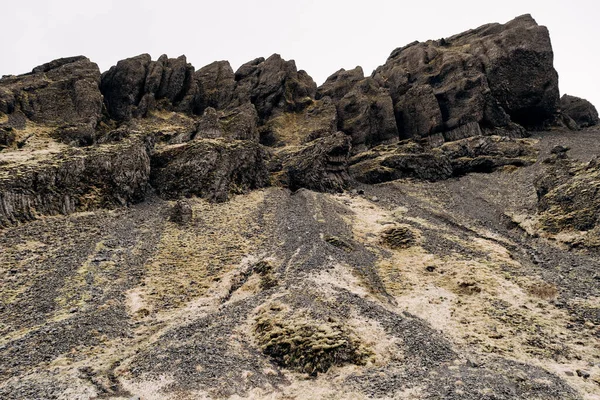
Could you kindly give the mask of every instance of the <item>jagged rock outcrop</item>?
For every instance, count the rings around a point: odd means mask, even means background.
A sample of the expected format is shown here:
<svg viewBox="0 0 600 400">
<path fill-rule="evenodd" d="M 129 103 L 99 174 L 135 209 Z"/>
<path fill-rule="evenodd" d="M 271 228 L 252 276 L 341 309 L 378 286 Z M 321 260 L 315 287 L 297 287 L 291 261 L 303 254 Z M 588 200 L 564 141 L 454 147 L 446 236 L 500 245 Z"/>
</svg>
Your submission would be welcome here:
<svg viewBox="0 0 600 400">
<path fill-rule="evenodd" d="M 234 71 L 228 61 L 216 61 L 196 71 L 194 77 L 198 87 L 198 93 L 196 101 L 196 112 L 198 113 L 209 107 L 219 110 L 227 108 L 232 102 L 234 97 L 234 92 L 236 84 Z"/>
<path fill-rule="evenodd" d="M 186 61 L 186 57 L 182 56 L 173 59 L 163 55 L 156 61 L 152 61 L 150 55 L 144 54 L 135 57 L 120 61 L 106 72 L 102 74 L 101 89 L 109 115 L 117 121 L 126 121 L 136 117 L 143 117 L 150 111 L 158 107 L 188 113 L 194 112 L 197 88 L 194 78 L 194 67 Z"/>
<path fill-rule="evenodd" d="M 547 29 L 539 25 L 527 14 L 505 24 L 489 24 L 449 38 L 422 43 L 416 42 L 395 50 L 384 65 L 378 68 L 373 75 L 378 82 L 389 90 L 394 102 L 401 137 L 421 137 L 452 130 L 473 122 L 478 123 L 484 131 L 500 128 L 514 131 L 513 135 L 518 136 L 523 133 L 518 128 L 512 129 L 511 122 L 530 127 L 540 126 L 557 111 L 558 103 L 558 76 L 553 67 L 553 54 Z"/>
<path fill-rule="evenodd" d="M 5 113 L 6 119 L 0 125 L 21 130 L 25 128 L 27 120 L 37 124 L 41 124 L 60 129 L 57 138 L 61 141 L 78 145 L 91 144 L 95 139 L 95 129 L 101 117 L 102 109 L 102 96 L 99 89 L 100 73 L 98 66 L 82 56 L 59 59 L 37 67 L 30 73 L 17 76 L 6 76 L 0 79 L 0 116 Z"/>
<path fill-rule="evenodd" d="M 379 146 L 367 152 L 357 155 L 350 160 L 350 173 L 353 178 L 364 183 L 379 183 L 404 178 L 412 178 L 431 181 L 437 181 L 447 179 L 453 176 L 459 176 L 472 172 L 490 172 L 505 165 L 524 166 L 534 163 L 537 158 L 537 152 L 530 143 L 524 140 L 495 136 L 477 136 L 446 143 L 437 148 L 428 149 L 412 141 L 405 141 L 397 145 Z"/>
<path fill-rule="evenodd" d="M 275 54 L 266 59 L 258 58 L 243 65 L 235 72 L 236 87 L 235 92 L 236 101 L 240 104 L 250 101 L 255 105 L 260 119 L 264 121 L 277 111 L 299 112 L 311 104 L 316 92 L 316 85 L 310 76 L 303 70 L 298 71 L 293 60 L 287 61 L 283 60 L 280 55 Z"/>
<path fill-rule="evenodd" d="M 202 117 L 197 124 L 196 131 L 191 138 L 226 138 L 232 140 L 253 140 L 258 142 L 259 137 L 257 125 L 258 121 L 258 116 L 255 108 L 251 103 L 247 103 L 239 107 L 233 108 L 222 111 L 218 111 L 211 107 L 206 108 Z M 177 143 L 172 140 L 171 143 Z"/>
<path fill-rule="evenodd" d="M 206 198 L 212 201 L 220 202 L 228 200 L 231 194 L 242 193 L 249 190 L 264 187 L 269 183 L 268 173 L 266 163 L 267 154 L 258 143 L 251 141 L 230 141 L 223 139 L 198 139 L 184 144 L 168 146 L 155 152 L 151 159 L 151 184 L 162 197 L 169 199 L 176 199 L 184 197 L 197 196 Z"/>
<path fill-rule="evenodd" d="M 588 100 L 565 94 L 560 98 L 560 105 L 561 111 L 573 120 L 580 128 L 598 125 L 600 122 L 596 108 Z"/>
<path fill-rule="evenodd" d="M 597 156 L 587 163 L 579 163 L 566 156 L 567 148 L 558 149 L 553 156 L 545 161 L 548 166 L 547 170 L 534 182 L 538 199 L 538 209 L 539 221 L 541 229 L 551 234 L 556 234 L 562 232 L 579 234 L 574 237 L 571 244 L 592 247 L 600 247 L 600 160 Z"/>
<path fill-rule="evenodd" d="M 144 200 L 150 172 L 150 161 L 148 156 L 146 143 L 140 139 L 132 139 L 116 144 L 69 150 L 48 156 L 42 154 L 39 159 L 10 163 L 0 168 L 0 227 L 31 220 L 41 215 L 68 214 L 74 212 L 122 206 Z"/>
<path fill-rule="evenodd" d="M 341 131 L 333 135 L 317 139 L 303 147 L 279 154 L 277 159 L 271 163 L 271 171 L 275 173 L 275 178 L 282 184 L 293 190 L 297 190 L 301 188 L 325 192 L 339 192 L 346 188 L 350 178 L 347 171 L 349 154 L 351 149 L 351 139 Z"/>
<path fill-rule="evenodd" d="M 317 98 L 330 97 L 336 105 L 338 120 L 338 129 L 351 136 L 353 153 L 359 152 L 380 144 L 393 142 L 398 140 L 398 132 L 391 99 L 387 91 L 371 78 L 365 78 L 361 66 L 349 71 L 340 70 L 329 77 L 323 85 L 317 89 Z"/>
</svg>

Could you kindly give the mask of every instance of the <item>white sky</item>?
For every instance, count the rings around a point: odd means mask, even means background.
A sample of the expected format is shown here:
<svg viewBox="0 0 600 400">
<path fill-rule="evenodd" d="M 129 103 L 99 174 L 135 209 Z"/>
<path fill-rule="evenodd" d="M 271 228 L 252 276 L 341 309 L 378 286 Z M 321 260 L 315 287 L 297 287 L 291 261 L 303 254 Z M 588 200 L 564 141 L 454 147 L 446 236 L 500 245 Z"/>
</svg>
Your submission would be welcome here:
<svg viewBox="0 0 600 400">
<path fill-rule="evenodd" d="M 33 67 L 56 58 L 82 54 L 99 64 L 101 70 L 105 71 L 118 60 L 144 53 L 150 53 L 154 59 L 164 53 L 174 57 L 184 54 L 197 69 L 215 60 L 229 60 L 234 70 L 245 61 L 279 52 L 284 59 L 294 59 L 299 69 L 305 69 L 319 85 L 332 73 L 342 67 L 348 69 L 361 65 L 367 75 L 379 65 L 383 64 L 392 50 L 415 40 L 439 39 L 491 22 L 505 22 L 521 14 L 529 13 L 541 24 L 549 27 L 555 55 L 555 67 L 559 73 L 561 92 L 583 97 L 600 107 L 600 80 L 597 75 L 600 62 L 600 6 L 597 0 L 544 1 L 510 0 L 491 2 L 480 0 L 414 0 L 407 2 L 388 0 L 357 1 L 353 0 L 258 0 L 168 1 L 146 0 L 0 0 L 1 20 L 3 34 L 1 50 L 0 75 L 29 72 Z"/>
</svg>

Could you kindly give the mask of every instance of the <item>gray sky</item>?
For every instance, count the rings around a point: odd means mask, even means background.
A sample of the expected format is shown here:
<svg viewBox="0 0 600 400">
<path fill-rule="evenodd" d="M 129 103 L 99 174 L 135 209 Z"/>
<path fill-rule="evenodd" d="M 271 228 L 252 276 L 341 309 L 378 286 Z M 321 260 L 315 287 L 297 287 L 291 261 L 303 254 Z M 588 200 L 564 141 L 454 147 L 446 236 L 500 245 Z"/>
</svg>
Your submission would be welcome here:
<svg viewBox="0 0 600 400">
<path fill-rule="evenodd" d="M 103 72 L 121 59 L 148 52 L 155 59 L 164 53 L 174 57 L 184 54 L 197 69 L 215 60 L 229 60 L 234 70 L 245 61 L 279 52 L 284 59 L 294 59 L 299 69 L 305 69 L 319 85 L 332 73 L 341 68 L 349 69 L 361 64 L 367 74 L 384 62 L 393 49 L 414 41 L 446 37 L 489 22 L 504 22 L 528 12 L 541 24 L 549 27 L 555 55 L 555 66 L 559 74 L 561 92 L 586 98 L 600 107 L 600 80 L 597 75 L 600 58 L 600 8 L 593 0 L 547 1 L 507 0 L 499 2 L 455 0 L 451 1 L 415 0 L 408 2 L 385 0 L 354 1 L 270 0 L 159 1 L 154 0 L 33 0 L 23 1 L 1 0 L 3 33 L 0 75 L 29 72 L 33 67 L 56 58 L 82 54 L 98 64 Z"/>
</svg>

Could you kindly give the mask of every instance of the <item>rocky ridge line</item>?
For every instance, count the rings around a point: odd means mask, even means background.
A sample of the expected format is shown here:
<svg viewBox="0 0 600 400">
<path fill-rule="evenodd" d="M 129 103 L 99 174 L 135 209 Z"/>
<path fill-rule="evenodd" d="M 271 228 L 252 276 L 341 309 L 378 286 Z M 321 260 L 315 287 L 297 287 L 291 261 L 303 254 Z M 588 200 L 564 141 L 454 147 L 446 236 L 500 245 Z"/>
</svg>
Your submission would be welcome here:
<svg viewBox="0 0 600 400">
<path fill-rule="evenodd" d="M 227 61 L 214 62 L 196 71 L 184 56 L 172 59 L 164 55 L 154 62 L 148 54 L 122 60 L 101 75 L 97 65 L 84 57 L 62 58 L 35 68 L 28 74 L 0 78 L 0 164 L 3 174 L 1 225 L 29 220 L 35 216 L 122 205 L 143 200 L 148 186 L 167 199 L 196 195 L 223 202 L 231 195 L 272 184 L 323 191 L 343 191 L 355 181 L 375 183 L 404 178 L 439 180 L 475 171 L 484 172 L 507 165 L 523 166 L 536 160 L 530 142 L 516 139 L 528 136 L 527 130 L 557 126 L 578 129 L 598 123 L 596 108 L 587 101 L 567 96 L 559 99 L 558 82 L 548 30 L 527 14 L 504 24 L 490 24 L 444 39 L 411 44 L 394 50 L 384 65 L 365 78 L 362 68 L 336 71 L 319 88 L 307 73 L 278 55 L 249 61 L 234 72 Z M 85 159 L 93 159 L 95 153 L 136 161 L 118 166 L 131 181 L 124 186 L 98 183 L 81 174 L 95 175 L 75 162 L 61 162 L 59 169 L 53 165 L 57 153 L 64 153 L 66 161 L 81 146 Z M 129 142 L 145 143 L 146 157 L 130 154 Z M 36 165 L 35 179 L 24 179 L 10 171 L 29 170 L 29 164 Z"/>
</svg>

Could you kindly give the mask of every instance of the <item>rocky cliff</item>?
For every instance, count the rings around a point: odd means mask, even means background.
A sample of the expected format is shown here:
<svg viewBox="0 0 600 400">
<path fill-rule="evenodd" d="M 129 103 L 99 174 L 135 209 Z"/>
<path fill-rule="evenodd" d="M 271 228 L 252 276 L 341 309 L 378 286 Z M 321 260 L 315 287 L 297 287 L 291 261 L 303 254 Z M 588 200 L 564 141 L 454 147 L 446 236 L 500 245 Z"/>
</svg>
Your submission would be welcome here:
<svg viewBox="0 0 600 400">
<path fill-rule="evenodd" d="M 527 14 L 504 24 L 490 24 L 450 37 L 400 47 L 368 77 L 360 67 L 335 72 L 320 86 L 293 62 L 276 55 L 247 62 L 235 72 L 227 61 L 218 61 L 196 70 L 184 56 L 154 60 L 146 54 L 123 60 L 103 73 L 86 57 L 62 58 L 34 68 L 31 73 L 0 78 L 0 398 L 330 398 L 593 399 L 600 391 L 598 255 L 600 225 L 598 112 L 588 101 L 559 93 L 549 32 Z"/>
</svg>

